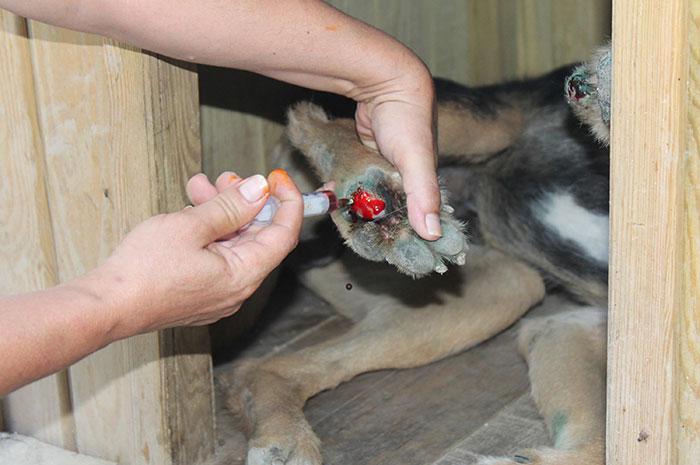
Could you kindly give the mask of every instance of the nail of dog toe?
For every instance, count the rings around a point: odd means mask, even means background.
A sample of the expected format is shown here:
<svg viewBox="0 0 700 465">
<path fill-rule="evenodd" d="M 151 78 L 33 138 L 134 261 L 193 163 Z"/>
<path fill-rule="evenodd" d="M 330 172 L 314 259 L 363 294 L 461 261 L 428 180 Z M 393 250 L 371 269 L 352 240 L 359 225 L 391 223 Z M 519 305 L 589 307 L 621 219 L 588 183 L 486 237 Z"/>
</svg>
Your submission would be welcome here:
<svg viewBox="0 0 700 465">
<path fill-rule="evenodd" d="M 514 461 L 518 463 L 525 464 L 529 464 L 531 463 L 531 459 L 527 457 L 519 455 L 515 455 L 513 458 Z"/>
</svg>

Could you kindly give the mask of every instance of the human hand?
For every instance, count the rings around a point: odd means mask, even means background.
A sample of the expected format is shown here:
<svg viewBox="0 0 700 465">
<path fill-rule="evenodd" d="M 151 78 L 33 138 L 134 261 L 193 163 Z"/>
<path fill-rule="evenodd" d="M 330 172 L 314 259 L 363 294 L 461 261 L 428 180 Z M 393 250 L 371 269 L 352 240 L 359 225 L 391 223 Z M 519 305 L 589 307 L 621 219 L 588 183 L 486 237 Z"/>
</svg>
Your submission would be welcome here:
<svg viewBox="0 0 700 465">
<path fill-rule="evenodd" d="M 204 175 L 196 175 L 187 184 L 195 206 L 176 213 L 156 216 L 142 223 L 129 233 L 105 264 L 84 278 L 90 282 L 92 291 L 110 301 L 119 300 L 118 304 L 109 306 L 118 309 L 113 316 L 115 339 L 145 332 L 177 326 L 208 324 L 234 313 L 270 273 L 296 245 L 301 224 L 303 207 L 299 191 L 287 175 L 276 170 L 266 179 L 258 174 L 244 180 L 226 175 L 218 179 L 219 190 L 209 184 Z M 245 227 L 260 210 L 271 194 L 281 202 L 271 225 Z"/>
<path fill-rule="evenodd" d="M 404 190 L 407 196 L 408 216 L 412 227 L 423 239 L 434 240 L 442 235 L 439 218 L 440 196 L 436 172 L 436 150 L 434 94 L 433 80 L 425 66 L 415 57 L 407 59 L 409 71 L 397 73 L 396 77 L 376 85 L 369 85 L 366 90 L 360 89 L 350 95 L 358 101 L 355 118 L 358 135 L 365 145 L 377 150 L 397 168 L 402 177 Z"/>
</svg>

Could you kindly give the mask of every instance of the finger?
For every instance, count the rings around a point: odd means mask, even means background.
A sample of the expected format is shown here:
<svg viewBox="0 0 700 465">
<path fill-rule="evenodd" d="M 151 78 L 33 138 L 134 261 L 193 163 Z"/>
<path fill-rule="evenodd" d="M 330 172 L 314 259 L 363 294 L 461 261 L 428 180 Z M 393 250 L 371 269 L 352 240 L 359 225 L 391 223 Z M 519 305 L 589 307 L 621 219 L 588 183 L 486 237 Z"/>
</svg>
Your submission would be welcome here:
<svg viewBox="0 0 700 465">
<path fill-rule="evenodd" d="M 409 221 L 414 230 L 423 238 L 427 240 L 437 240 L 442 234 L 439 217 L 440 199 L 439 183 L 437 179 L 435 158 L 432 151 L 417 151 L 410 145 L 401 151 L 402 155 L 394 158 L 394 163 L 402 176 L 404 189 L 407 196 L 407 201 Z"/>
<path fill-rule="evenodd" d="M 378 150 L 377 144 L 375 138 L 374 133 L 371 127 L 371 121 L 363 104 L 358 104 L 356 108 L 355 117 L 356 131 L 362 143 L 369 148 L 376 151 Z"/>
<path fill-rule="evenodd" d="M 336 185 L 336 181 L 329 181 L 325 183 L 322 186 L 315 190 L 318 192 L 319 191 L 330 191 L 335 192 Z"/>
<path fill-rule="evenodd" d="M 226 171 L 221 173 L 214 184 L 219 193 L 220 192 L 242 180 L 237 174 L 231 171 Z"/>
<path fill-rule="evenodd" d="M 263 270 L 268 273 L 281 262 L 296 245 L 298 241 L 301 226 L 303 219 L 303 203 L 301 194 L 295 184 L 284 170 L 274 170 L 268 177 L 272 195 L 279 201 L 279 207 L 270 225 L 264 227 L 255 233 L 255 241 L 252 246 L 261 246 L 265 250 L 260 255 L 264 256 Z"/>
<path fill-rule="evenodd" d="M 261 280 L 277 267 L 281 262 L 297 244 L 303 217 L 303 202 L 298 188 L 283 170 L 274 170 L 268 177 L 272 195 L 279 200 L 279 208 L 269 225 L 263 227 L 258 225 L 248 228 L 232 241 L 224 242 L 218 242 L 210 247 L 216 247 L 220 254 L 228 260 L 234 268 L 244 267 L 248 278 Z"/>
<path fill-rule="evenodd" d="M 186 192 L 191 204 L 198 205 L 207 201 L 216 196 L 218 192 L 214 186 L 210 182 L 207 176 L 202 172 L 191 177 L 186 184 Z"/>
<path fill-rule="evenodd" d="M 271 228 L 266 231 L 264 230 L 260 233 L 266 233 L 271 240 L 278 240 L 285 245 L 283 254 L 280 259 L 284 258 L 297 244 L 300 231 L 303 220 L 303 202 L 301 194 L 297 187 L 286 171 L 278 169 L 271 172 L 268 178 L 270 185 L 272 194 L 280 203 L 279 208 L 272 220 Z"/>
<path fill-rule="evenodd" d="M 251 222 L 255 216 L 261 209 L 269 196 L 269 186 L 267 180 L 262 175 L 254 175 L 240 183 L 225 190 L 206 202 L 194 208 L 184 211 L 192 223 L 192 233 L 197 237 L 198 245 L 203 246 L 235 232 L 245 225 Z"/>
</svg>

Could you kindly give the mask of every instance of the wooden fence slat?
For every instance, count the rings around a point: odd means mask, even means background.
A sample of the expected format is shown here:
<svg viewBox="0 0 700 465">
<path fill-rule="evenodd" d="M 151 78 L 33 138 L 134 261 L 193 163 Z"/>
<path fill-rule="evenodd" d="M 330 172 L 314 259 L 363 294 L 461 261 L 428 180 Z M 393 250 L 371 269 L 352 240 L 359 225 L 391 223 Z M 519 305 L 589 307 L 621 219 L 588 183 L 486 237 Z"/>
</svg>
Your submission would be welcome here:
<svg viewBox="0 0 700 465">
<path fill-rule="evenodd" d="M 215 447 L 213 374 L 211 363 L 211 349 L 208 329 L 204 327 L 176 328 L 160 332 L 159 336 L 163 397 L 166 408 L 165 413 L 172 446 L 172 464 L 177 465 L 190 465 L 201 463 L 211 455 Z M 195 65 L 174 65 L 161 59 L 149 59 L 151 108 L 153 129 L 147 134 L 152 135 L 157 168 L 152 177 L 157 182 L 153 189 L 158 195 L 157 212 L 178 211 L 187 202 L 184 183 L 193 173 L 201 171 L 201 145 L 199 127 L 199 102 Z"/>
<path fill-rule="evenodd" d="M 199 134 L 195 75 L 190 71 L 112 41 L 30 22 L 31 47 L 43 137 L 46 150 L 48 193 L 54 230 L 62 232 L 55 240 L 59 277 L 62 282 L 87 271 L 104 260 L 127 232 L 150 215 L 184 206 L 182 189 L 187 177 L 200 169 Z M 192 334 L 180 330 L 146 334 L 115 343 L 70 367 L 70 378 L 78 451 L 115 461 L 132 464 L 190 464 L 211 454 L 214 448 L 211 371 L 207 340 L 201 329 Z M 191 355 L 179 355 L 185 348 Z"/>
<path fill-rule="evenodd" d="M 53 238 L 44 180 L 44 156 L 36 110 L 31 65 L 25 20 L 5 11 L 0 10 L 0 105 L 0 171 L 3 179 L 0 188 L 0 294 L 11 294 L 39 290 L 57 284 Z M 65 372 L 38 381 L 9 395 L 3 400 L 5 425 L 6 430 L 18 432 L 67 449 L 75 449 L 75 442 Z"/>
<path fill-rule="evenodd" d="M 613 109 L 611 144 L 611 229 L 610 302 L 608 336 L 608 382 L 607 465 L 669 465 L 677 463 L 677 373 L 675 359 L 678 341 L 675 324 L 684 304 L 680 290 L 683 269 L 681 260 L 683 207 L 682 187 L 684 178 L 682 168 L 686 142 L 688 48 L 686 0 L 666 0 L 662 2 L 629 0 L 614 2 L 613 9 Z"/>
<path fill-rule="evenodd" d="M 684 190 L 686 221 L 684 235 L 684 300 L 678 320 L 679 342 L 679 370 L 677 378 L 679 382 L 679 428 L 678 435 L 679 465 L 696 465 L 700 456 L 700 213 L 700 0 L 691 0 L 689 29 L 690 56 L 688 98 L 688 148 L 685 163 L 685 177 Z"/>
</svg>

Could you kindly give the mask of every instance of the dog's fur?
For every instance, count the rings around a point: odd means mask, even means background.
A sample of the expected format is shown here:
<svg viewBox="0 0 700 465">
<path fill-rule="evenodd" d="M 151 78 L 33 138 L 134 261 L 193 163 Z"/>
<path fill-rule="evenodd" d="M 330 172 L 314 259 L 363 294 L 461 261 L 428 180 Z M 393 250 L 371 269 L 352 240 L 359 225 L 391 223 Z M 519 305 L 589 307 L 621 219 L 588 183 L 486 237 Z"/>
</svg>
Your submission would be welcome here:
<svg viewBox="0 0 700 465">
<path fill-rule="evenodd" d="M 438 81 L 438 126 L 441 172 L 455 209 L 444 204 L 441 216 L 445 233 L 443 240 L 428 245 L 412 233 L 401 206 L 404 198 L 396 172 L 379 155 L 359 144 L 350 121 L 329 119 L 320 108 L 305 103 L 290 111 L 289 136 L 293 145 L 305 154 L 323 180 L 335 180 L 342 196 L 362 182 L 389 197 L 397 212 L 376 223 L 354 223 L 340 211 L 332 216 L 346 242 L 361 256 L 386 263 L 371 263 L 348 252 L 324 265 L 300 271 L 304 284 L 334 305 L 337 310 L 356 323 L 345 335 L 290 354 L 241 362 L 225 380 L 228 406 L 246 418 L 249 428 L 248 465 L 321 465 L 320 443 L 303 416 L 306 399 L 364 372 L 381 369 L 416 367 L 479 344 L 514 323 L 545 296 L 546 288 L 566 291 L 574 303 L 566 312 L 521 323 L 519 346 L 529 365 L 532 393 L 553 437 L 554 448 L 525 451 L 511 458 L 489 458 L 484 463 L 604 464 L 605 362 L 605 313 L 607 280 L 608 149 L 598 144 L 567 104 L 562 91 L 565 82 L 576 113 L 600 136 L 607 124 L 583 107 L 597 101 L 590 84 L 599 77 L 591 67 L 579 69 L 575 82 L 565 80 L 575 69 L 564 68 L 537 79 L 472 90 L 450 82 Z M 423 275 L 433 270 L 444 271 L 443 261 L 467 264 L 451 268 L 447 274 L 415 280 L 396 272 L 390 264 L 409 275 Z M 452 212 L 469 225 L 472 244 L 467 254 L 460 223 L 452 218 Z M 291 152 L 282 145 L 275 154 L 280 162 L 289 163 Z M 343 291 L 347 282 L 353 283 L 353 292 Z"/>
</svg>

